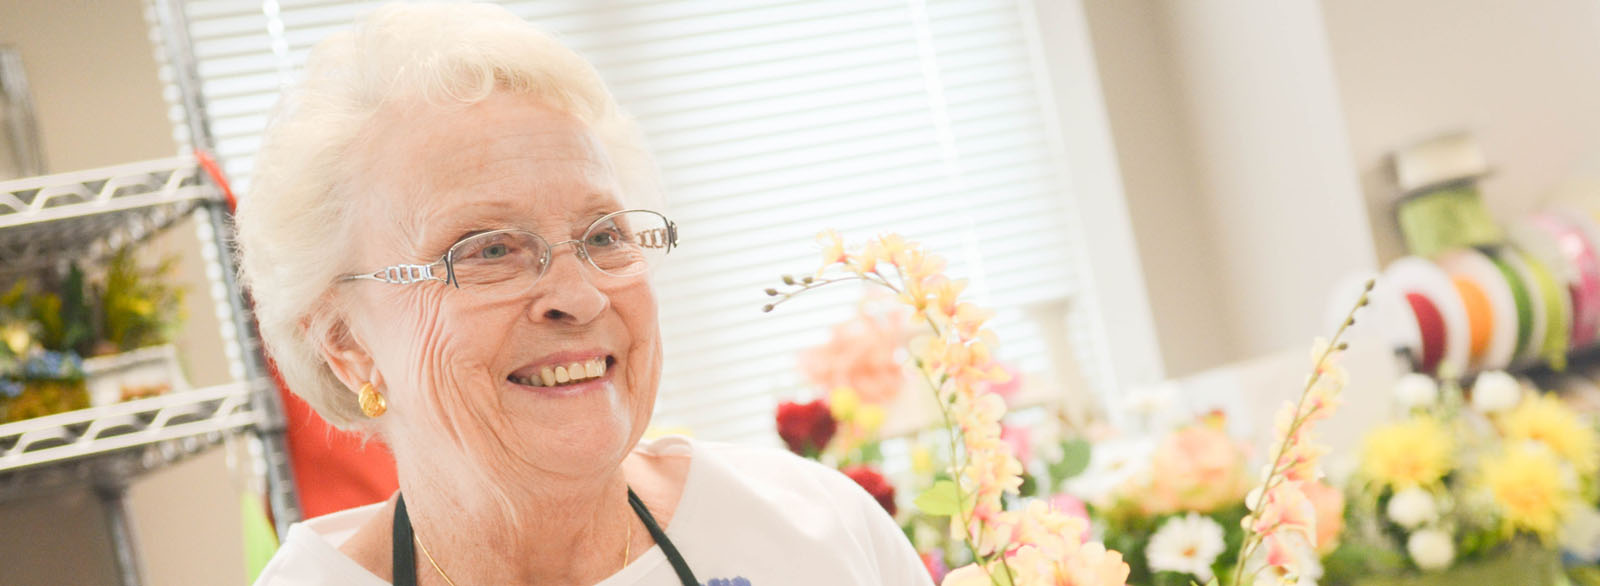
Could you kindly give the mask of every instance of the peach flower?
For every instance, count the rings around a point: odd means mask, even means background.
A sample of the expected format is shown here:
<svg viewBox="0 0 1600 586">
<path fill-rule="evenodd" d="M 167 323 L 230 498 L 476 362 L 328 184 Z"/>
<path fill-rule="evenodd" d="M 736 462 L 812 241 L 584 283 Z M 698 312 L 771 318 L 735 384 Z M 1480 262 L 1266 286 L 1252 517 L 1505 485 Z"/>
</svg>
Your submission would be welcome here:
<svg viewBox="0 0 1600 586">
<path fill-rule="evenodd" d="M 1222 430 L 1207 425 L 1195 425 L 1175 431 L 1164 439 L 1153 456 L 1152 470 L 1161 471 L 1153 476 L 1150 487 L 1143 496 L 1141 506 L 1147 514 L 1164 514 L 1182 511 L 1209 513 L 1226 504 L 1237 501 L 1246 490 L 1243 452 L 1238 444 Z"/>
<path fill-rule="evenodd" d="M 1316 549 L 1320 555 L 1328 555 L 1338 546 L 1338 538 L 1343 529 L 1343 517 L 1345 502 L 1343 494 L 1338 489 L 1321 482 L 1307 482 L 1300 487 L 1315 509 Z"/>
<path fill-rule="evenodd" d="M 857 318 L 835 327 L 831 338 L 826 344 L 803 352 L 800 361 L 800 368 L 809 381 L 820 388 L 829 389 L 848 387 L 854 389 L 864 403 L 881 405 L 889 402 L 897 396 L 903 384 L 903 374 L 901 362 L 894 355 L 904 339 L 904 315 L 896 311 L 885 315 L 873 315 L 862 312 Z"/>
</svg>

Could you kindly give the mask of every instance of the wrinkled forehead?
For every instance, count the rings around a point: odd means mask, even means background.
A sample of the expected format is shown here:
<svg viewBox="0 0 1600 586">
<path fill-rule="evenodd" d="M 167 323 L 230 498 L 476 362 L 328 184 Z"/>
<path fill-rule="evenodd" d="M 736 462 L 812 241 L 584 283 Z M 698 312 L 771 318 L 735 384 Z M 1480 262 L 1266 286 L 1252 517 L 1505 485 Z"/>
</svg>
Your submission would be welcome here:
<svg viewBox="0 0 1600 586">
<path fill-rule="evenodd" d="M 370 203 L 387 210 L 389 217 L 408 229 L 423 230 L 447 211 L 465 206 L 484 205 L 507 207 L 535 206 L 549 212 L 559 212 L 565 203 L 589 207 L 596 199 L 615 200 L 616 177 L 602 143 L 582 120 L 530 97 L 499 92 L 473 105 L 441 106 L 415 103 L 390 105 L 375 115 L 368 139 L 357 158 L 357 181 L 371 181 L 360 189 L 378 200 Z"/>
</svg>

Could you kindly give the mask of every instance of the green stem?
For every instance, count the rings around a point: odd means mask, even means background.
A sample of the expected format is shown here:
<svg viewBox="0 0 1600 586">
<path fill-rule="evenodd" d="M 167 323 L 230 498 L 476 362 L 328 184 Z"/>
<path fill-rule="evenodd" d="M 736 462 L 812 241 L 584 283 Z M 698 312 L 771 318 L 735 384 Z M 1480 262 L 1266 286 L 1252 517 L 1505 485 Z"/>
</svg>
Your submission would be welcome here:
<svg viewBox="0 0 1600 586">
<path fill-rule="evenodd" d="M 1373 288 L 1370 280 L 1356 305 L 1352 307 L 1326 347 L 1315 361 L 1312 374 L 1308 379 L 1295 406 L 1294 417 L 1277 448 L 1276 454 L 1271 461 L 1271 469 L 1253 506 L 1249 506 L 1250 512 L 1245 519 L 1245 525 L 1249 534 L 1241 548 L 1239 560 L 1235 570 L 1234 586 L 1240 586 L 1250 554 L 1254 553 L 1264 537 L 1250 528 L 1259 519 L 1264 502 L 1272 488 L 1281 483 L 1284 478 L 1279 469 L 1280 463 L 1290 447 L 1291 440 L 1310 416 L 1302 412 L 1310 391 L 1321 378 L 1323 369 L 1332 353 L 1339 350 L 1340 340 L 1349 327 L 1354 323 L 1354 313 L 1367 304 L 1367 293 Z"/>
<path fill-rule="evenodd" d="M 972 519 L 966 506 L 967 498 L 961 484 L 960 471 L 964 467 L 961 463 L 960 454 L 964 445 L 964 438 L 951 418 L 950 409 L 940 391 L 949 380 L 947 375 L 940 381 L 934 381 L 919 361 L 916 366 L 933 393 L 940 410 L 945 429 L 950 435 L 949 442 L 954 483 L 959 506 L 958 518 L 963 525 L 963 541 L 977 564 L 990 579 L 990 583 L 995 583 L 995 577 L 984 560 L 971 536 Z M 768 311 L 806 291 L 837 283 L 851 281 L 864 281 L 882 286 L 900 295 L 902 289 L 895 287 L 885 276 L 875 273 L 853 273 L 842 277 L 798 282 L 800 289 L 782 293 L 779 298 L 764 309 Z M 1015 585 L 1015 577 L 1002 551 L 997 558 L 1009 582 Z M 924 315 L 922 321 L 931 328 L 935 337 L 943 337 L 938 325 Z M 905 282 L 905 276 L 899 265 L 893 265 L 901 282 Z"/>
</svg>

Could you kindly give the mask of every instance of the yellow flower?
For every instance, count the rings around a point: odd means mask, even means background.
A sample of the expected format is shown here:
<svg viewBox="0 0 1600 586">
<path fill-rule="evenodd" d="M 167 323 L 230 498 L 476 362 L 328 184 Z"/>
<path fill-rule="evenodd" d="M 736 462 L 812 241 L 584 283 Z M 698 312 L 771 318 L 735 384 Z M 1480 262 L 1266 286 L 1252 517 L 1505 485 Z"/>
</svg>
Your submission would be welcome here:
<svg viewBox="0 0 1600 586">
<path fill-rule="evenodd" d="M 866 404 L 857 408 L 852 421 L 862 433 L 868 435 L 876 433 L 883 424 L 886 418 L 886 412 L 884 408 L 878 405 Z"/>
<path fill-rule="evenodd" d="M 13 324 L 8 326 L 2 331 L 0 331 L 0 336 L 13 355 L 23 355 L 32 344 L 31 336 L 26 327 L 20 324 Z"/>
<path fill-rule="evenodd" d="M 834 264 L 846 261 L 846 257 L 843 240 L 837 231 L 830 229 L 817 234 L 817 241 L 824 247 L 821 255 L 822 267 L 825 268 Z"/>
<path fill-rule="evenodd" d="M 1367 436 L 1361 466 L 1362 473 L 1373 481 L 1396 490 L 1435 483 L 1453 468 L 1454 441 L 1446 427 L 1429 417 L 1417 417 L 1408 421 L 1389 425 L 1375 430 Z"/>
<path fill-rule="evenodd" d="M 828 400 L 830 411 L 834 419 L 840 421 L 851 421 L 861 402 L 859 396 L 850 386 L 836 387 L 830 394 Z"/>
<path fill-rule="evenodd" d="M 1553 452 L 1534 445 L 1520 444 L 1508 448 L 1505 452 L 1486 459 L 1481 466 L 1481 477 L 1495 501 L 1509 530 L 1529 530 L 1544 539 L 1553 539 L 1560 528 L 1564 512 L 1577 495 L 1563 473 L 1561 462 Z"/>
<path fill-rule="evenodd" d="M 1499 421 L 1502 431 L 1508 440 L 1529 440 L 1541 443 L 1572 465 L 1577 472 L 1586 475 L 1595 472 L 1600 466 L 1600 446 L 1594 429 L 1581 421 L 1577 414 L 1565 406 L 1561 400 L 1553 396 L 1529 396 Z"/>
<path fill-rule="evenodd" d="M 934 469 L 933 452 L 924 445 L 918 444 L 912 450 L 910 455 L 912 471 L 920 476 L 926 476 L 932 473 Z"/>
</svg>

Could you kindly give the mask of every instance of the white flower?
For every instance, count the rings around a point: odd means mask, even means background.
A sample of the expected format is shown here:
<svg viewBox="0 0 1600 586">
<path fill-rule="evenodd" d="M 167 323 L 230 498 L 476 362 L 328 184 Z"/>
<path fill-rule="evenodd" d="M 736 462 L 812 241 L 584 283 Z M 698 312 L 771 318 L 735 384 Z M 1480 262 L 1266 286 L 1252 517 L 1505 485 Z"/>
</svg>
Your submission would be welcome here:
<svg viewBox="0 0 1600 586">
<path fill-rule="evenodd" d="M 1193 575 L 1201 582 L 1209 581 L 1213 576 L 1211 565 L 1226 548 L 1222 526 L 1210 518 L 1191 512 L 1184 516 L 1171 518 L 1154 533 L 1145 551 L 1150 569 L 1157 571 L 1169 571 Z"/>
<path fill-rule="evenodd" d="M 1386 508 L 1387 515 L 1392 521 L 1408 530 L 1414 529 L 1422 525 L 1432 522 L 1438 518 L 1437 506 L 1433 498 L 1427 491 L 1420 488 L 1413 487 L 1400 491 L 1391 497 Z"/>
<path fill-rule="evenodd" d="M 1152 439 L 1116 440 L 1096 443 L 1090 457 L 1090 462 L 1084 472 L 1070 479 L 1065 486 L 1065 491 L 1090 504 L 1108 504 L 1119 491 L 1147 473 L 1156 446 Z"/>
<path fill-rule="evenodd" d="M 1560 541 L 1562 549 L 1588 564 L 1592 564 L 1600 560 L 1600 511 L 1591 506 L 1575 503 L 1563 524 L 1560 534 Z"/>
<path fill-rule="evenodd" d="M 1396 398 L 1403 407 L 1409 409 L 1429 407 L 1435 404 L 1439 396 L 1439 389 L 1437 383 L 1432 377 L 1418 373 L 1411 373 L 1401 377 L 1395 384 L 1394 391 Z"/>
<path fill-rule="evenodd" d="M 1521 399 L 1522 389 L 1520 383 L 1510 375 L 1503 371 L 1491 371 L 1480 374 L 1472 389 L 1471 404 L 1474 409 L 1487 414 L 1500 412 L 1514 407 Z"/>
<path fill-rule="evenodd" d="M 1426 571 L 1442 570 L 1450 566 L 1455 556 L 1455 550 L 1452 538 L 1448 533 L 1435 529 L 1423 529 L 1412 534 L 1407 543 L 1407 550 L 1411 557 L 1418 567 Z"/>
</svg>

